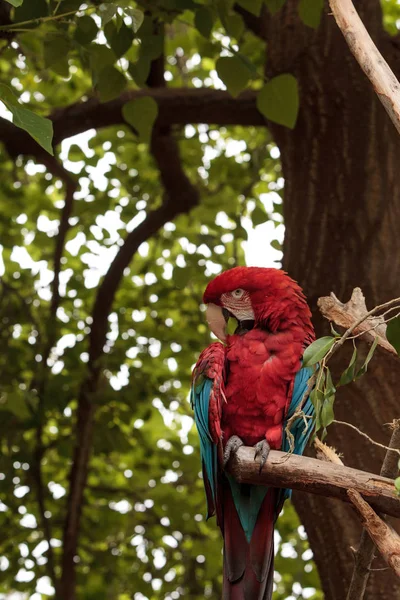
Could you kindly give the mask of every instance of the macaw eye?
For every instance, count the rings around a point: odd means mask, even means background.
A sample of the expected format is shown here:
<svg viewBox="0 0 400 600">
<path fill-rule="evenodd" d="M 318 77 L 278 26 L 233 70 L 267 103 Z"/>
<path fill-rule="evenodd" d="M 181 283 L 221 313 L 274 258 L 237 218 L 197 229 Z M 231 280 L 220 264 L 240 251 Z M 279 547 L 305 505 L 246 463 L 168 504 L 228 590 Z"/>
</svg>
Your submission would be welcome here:
<svg viewBox="0 0 400 600">
<path fill-rule="evenodd" d="M 232 292 L 232 296 L 237 299 L 241 298 L 243 296 L 244 292 L 244 290 L 242 289 L 237 289 Z"/>
</svg>

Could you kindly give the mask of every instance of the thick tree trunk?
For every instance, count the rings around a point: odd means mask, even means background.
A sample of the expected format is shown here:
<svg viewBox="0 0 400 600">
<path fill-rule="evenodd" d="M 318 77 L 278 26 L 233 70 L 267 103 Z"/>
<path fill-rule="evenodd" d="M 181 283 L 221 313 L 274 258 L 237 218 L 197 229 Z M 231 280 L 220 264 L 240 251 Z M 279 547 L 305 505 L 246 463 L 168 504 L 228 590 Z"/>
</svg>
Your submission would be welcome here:
<svg viewBox="0 0 400 600">
<path fill-rule="evenodd" d="M 313 309 L 318 336 L 328 329 L 318 314 L 315 300 L 333 290 L 342 301 L 348 300 L 354 286 L 361 286 L 370 308 L 378 303 L 400 295 L 400 138 L 364 75 L 351 54 L 327 7 L 320 27 L 314 32 L 299 21 L 296 2 L 286 2 L 285 8 L 268 22 L 268 68 L 272 74 L 291 71 L 298 79 L 301 90 L 301 109 L 295 131 L 276 126 L 270 126 L 281 152 L 285 182 L 285 224 L 284 267 L 304 288 Z M 306 494 L 296 494 L 295 503 L 306 529 L 319 571 L 327 600 L 345 599 L 353 567 L 352 546 L 357 547 L 361 529 L 352 509 L 342 503 Z M 377 440 L 387 444 L 391 434 L 383 425 L 400 416 L 400 373 L 388 370 L 384 357 L 373 361 L 369 373 L 360 383 L 347 386 L 337 395 L 336 414 L 338 419 L 350 421 Z M 347 428 L 331 427 L 327 441 L 343 453 L 345 465 L 379 473 L 384 454 Z M 354 4 L 378 47 L 396 73 L 395 46 L 383 30 L 379 0 L 363 0 Z M 371 576 L 366 598 L 388 600 L 400 599 L 400 581 L 389 571 L 374 571 Z M 373 567 L 385 566 L 375 560 Z"/>
</svg>

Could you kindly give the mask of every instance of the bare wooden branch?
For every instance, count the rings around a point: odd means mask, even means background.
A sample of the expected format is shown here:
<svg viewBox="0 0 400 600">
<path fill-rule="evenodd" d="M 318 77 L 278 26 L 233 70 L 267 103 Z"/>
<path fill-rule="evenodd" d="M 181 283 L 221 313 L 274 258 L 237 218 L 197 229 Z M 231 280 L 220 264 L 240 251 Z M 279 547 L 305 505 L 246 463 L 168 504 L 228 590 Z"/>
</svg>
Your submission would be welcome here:
<svg viewBox="0 0 400 600">
<path fill-rule="evenodd" d="M 351 0 L 330 0 L 330 6 L 339 27 L 342 32 L 349 47 L 362 69 L 371 82 L 375 91 L 386 110 L 397 130 L 400 134 L 400 85 L 394 74 L 377 48 L 356 11 Z"/>
<path fill-rule="evenodd" d="M 375 315 L 375 313 L 390 307 L 390 303 L 386 303 L 368 311 L 365 302 L 365 298 L 360 288 L 354 288 L 351 298 L 347 303 L 342 303 L 332 292 L 330 296 L 318 298 L 318 306 L 323 316 L 330 321 L 343 328 L 347 331 L 351 330 L 351 334 L 363 334 L 363 339 L 372 344 L 376 337 L 378 338 L 378 346 L 397 357 L 397 352 L 389 342 L 386 337 L 386 326 L 383 318 Z M 400 306 L 400 298 L 395 300 Z"/>
<path fill-rule="evenodd" d="M 355 508 L 366 530 L 380 552 L 385 561 L 395 572 L 398 577 L 400 577 L 400 536 L 384 521 L 383 521 L 357 491 L 353 490 L 348 490 L 347 494 Z"/>
<path fill-rule="evenodd" d="M 374 537 L 367 527 L 364 525 L 358 549 L 355 555 L 355 562 L 352 576 L 346 600 L 361 600 L 364 596 L 371 569 L 375 551 L 375 541 Z M 387 451 L 381 470 L 381 476 L 394 479 L 398 472 L 398 458 L 394 452 Z M 398 419 L 391 424 L 393 430 L 389 446 L 391 448 L 400 448 L 400 420 Z M 359 494 L 355 493 L 357 495 L 349 496 L 351 501 L 355 504 L 357 511 L 362 505 L 363 500 Z"/>
<path fill-rule="evenodd" d="M 229 471 L 239 483 L 248 483 L 295 489 L 311 493 L 339 499 L 346 502 L 350 501 L 346 490 L 354 490 L 361 494 L 374 509 L 392 516 L 400 517 L 400 501 L 394 486 L 393 480 L 373 474 L 307 457 L 275 451 L 271 451 L 264 469 L 259 474 L 259 462 L 254 460 L 254 448 L 242 447 L 232 458 L 228 466 Z"/>
</svg>

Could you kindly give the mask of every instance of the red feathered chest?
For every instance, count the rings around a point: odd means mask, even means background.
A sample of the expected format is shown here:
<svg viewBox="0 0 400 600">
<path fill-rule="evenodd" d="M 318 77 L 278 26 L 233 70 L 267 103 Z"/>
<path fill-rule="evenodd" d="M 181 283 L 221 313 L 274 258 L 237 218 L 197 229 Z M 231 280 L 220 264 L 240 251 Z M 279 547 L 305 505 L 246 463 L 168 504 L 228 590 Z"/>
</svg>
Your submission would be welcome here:
<svg viewBox="0 0 400 600">
<path fill-rule="evenodd" d="M 290 400 L 294 376 L 301 366 L 300 359 L 303 353 L 304 331 L 296 328 L 289 331 L 272 333 L 259 329 L 254 329 L 242 335 L 229 336 L 227 343 L 227 359 L 228 363 L 225 393 L 227 402 L 223 406 L 221 426 L 225 443 L 232 435 L 238 435 L 246 445 L 254 445 L 265 437 L 272 449 L 281 448 L 283 422 Z"/>
</svg>

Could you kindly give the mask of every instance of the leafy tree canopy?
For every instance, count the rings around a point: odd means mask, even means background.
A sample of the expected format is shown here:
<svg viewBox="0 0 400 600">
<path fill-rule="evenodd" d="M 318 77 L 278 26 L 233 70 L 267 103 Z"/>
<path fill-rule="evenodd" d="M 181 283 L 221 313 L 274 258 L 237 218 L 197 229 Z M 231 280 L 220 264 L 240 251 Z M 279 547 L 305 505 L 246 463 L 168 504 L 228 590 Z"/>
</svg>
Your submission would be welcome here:
<svg viewBox="0 0 400 600">
<path fill-rule="evenodd" d="M 171 106 L 173 127 L 157 125 L 162 105 L 147 91 L 167 84 L 171 90 L 226 89 L 233 98 L 246 89 L 255 102 L 260 125 L 264 117 L 291 129 L 296 122 L 299 100 L 297 81 L 289 72 L 269 80 L 264 77 L 265 46 L 248 25 L 262 10 L 279 11 L 285 0 L 206 1 L 162 0 L 155 2 L 54 0 L 4 0 L 0 4 L 0 97 L 4 108 L 0 126 L 0 240 L 1 244 L 0 463 L 0 591 L 4 594 L 14 590 L 45 598 L 61 575 L 65 521 L 69 509 L 68 490 L 77 432 L 76 417 L 83 390 L 95 410 L 90 459 L 77 554 L 77 597 L 98 599 L 217 598 L 221 585 L 221 538 L 214 522 L 206 523 L 198 444 L 188 402 L 191 369 L 200 350 L 209 343 L 209 334 L 199 311 L 202 292 L 210 276 L 244 261 L 243 245 L 249 229 L 268 222 L 279 228 L 272 247 L 280 260 L 283 182 L 278 150 L 265 126 L 227 124 L 179 124 L 179 107 Z M 276 571 L 277 598 L 322 598 L 312 555 L 293 508 L 288 504 L 278 524 Z M 134 233 L 138 232 L 138 247 L 115 292 L 107 322 L 105 342 L 95 338 L 95 299 L 107 295 L 101 283 Z M 188 207 L 180 208 L 180 187 L 168 198 L 168 168 L 161 165 L 175 145 L 160 153 L 155 139 L 164 135 L 178 143 L 183 173 L 200 196 Z M 80 101 L 93 106 L 99 121 L 81 123 L 82 135 L 59 144 L 71 134 L 58 122 L 52 147 L 52 116 L 55 128 L 58 113 L 69 119 Z M 299 13 L 307 27 L 318 28 L 323 2 L 300 0 Z M 394 1 L 384 0 L 386 26 L 393 32 L 399 9 Z M 84 384 L 97 368 L 96 384 L 88 393 Z M 113 105 L 125 92 L 128 96 L 118 109 Z M 162 78 L 154 74 L 163 56 Z M 161 211 L 172 203 L 178 206 L 175 212 Z M 17 137 L 25 129 L 30 137 Z M 6 129 L 12 117 L 15 128 Z"/>
</svg>

